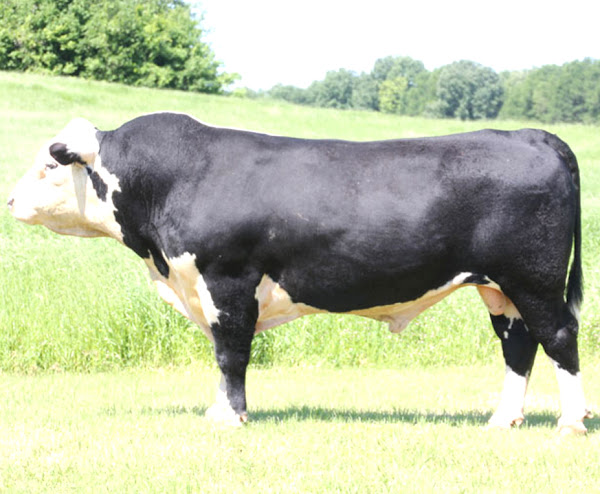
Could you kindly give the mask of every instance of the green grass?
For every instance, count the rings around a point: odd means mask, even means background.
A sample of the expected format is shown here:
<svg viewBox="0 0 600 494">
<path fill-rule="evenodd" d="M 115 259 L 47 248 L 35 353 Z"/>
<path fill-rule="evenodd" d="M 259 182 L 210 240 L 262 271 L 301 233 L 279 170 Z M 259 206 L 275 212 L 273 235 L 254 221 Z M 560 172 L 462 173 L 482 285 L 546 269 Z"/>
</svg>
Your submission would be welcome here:
<svg viewBox="0 0 600 494">
<path fill-rule="evenodd" d="M 212 351 L 202 332 L 161 302 L 150 285 L 143 262 L 113 240 L 61 237 L 41 228 L 16 223 L 2 206 L 0 210 L 0 369 L 5 371 L 36 372 L 50 369 L 84 371 L 119 369 L 124 367 L 178 365 L 200 362 L 212 365 Z M 184 111 L 212 124 L 240 127 L 295 136 L 344 138 L 362 140 L 442 134 L 492 126 L 505 129 L 536 125 L 522 122 L 468 122 L 399 117 L 366 112 L 346 112 L 300 107 L 278 102 L 245 100 L 172 91 L 160 91 L 66 78 L 0 72 L 0 198 L 6 198 L 13 184 L 29 167 L 42 143 L 63 127 L 73 116 L 84 116 L 101 128 L 113 128 L 141 113 L 164 110 Z M 463 290 L 418 317 L 401 336 L 390 334 L 384 324 L 349 316 L 317 316 L 305 318 L 259 335 L 253 349 L 253 365 L 383 366 L 388 367 L 474 364 L 500 360 L 499 348 L 485 310 L 474 289 Z M 546 127 L 569 142 L 579 157 L 583 178 L 584 250 L 586 293 L 580 342 L 584 362 L 600 357 L 598 342 L 600 334 L 600 198 L 600 143 L 597 127 L 578 125 L 557 125 Z"/>
<path fill-rule="evenodd" d="M 218 378 L 209 344 L 200 331 L 161 302 L 150 285 L 143 262 L 113 240 L 67 238 L 17 223 L 0 207 L 0 491 L 29 493 L 144 492 L 271 493 L 494 492 L 597 492 L 600 479 L 598 460 L 600 418 L 588 421 L 589 436 L 561 438 L 555 434 L 558 392 L 551 365 L 539 353 L 528 395 L 525 425 L 518 430 L 502 433 L 483 430 L 498 401 L 503 377 L 503 362 L 485 310 L 473 290 L 463 290 L 423 314 L 400 336 L 390 334 L 383 325 L 364 319 L 336 315 L 308 317 L 264 333 L 256 339 L 248 379 L 250 425 L 238 430 L 216 428 L 201 417 L 213 400 Z M 137 114 L 167 109 L 188 112 L 207 122 L 297 136 L 372 139 L 442 134 L 486 127 L 517 128 L 536 124 L 515 122 L 468 122 L 402 118 L 371 113 L 326 111 L 283 104 L 142 89 L 79 80 L 0 72 L 0 198 L 6 198 L 12 185 L 30 165 L 40 145 L 74 116 L 84 116 L 102 128 L 113 128 Z M 599 410 L 600 334 L 600 143 L 597 126 L 559 125 L 547 127 L 569 142 L 579 157 L 583 175 L 584 253 L 587 292 L 580 338 L 584 384 L 591 409 Z"/>
<path fill-rule="evenodd" d="M 588 421 L 588 438 L 556 436 L 556 388 L 550 363 L 543 359 L 533 377 L 527 402 L 528 420 L 518 431 L 487 431 L 483 428 L 499 399 L 503 365 L 417 369 L 318 369 L 314 368 L 254 369 L 248 375 L 251 423 L 239 430 L 216 427 L 201 417 L 213 398 L 218 374 L 203 367 L 193 367 L 108 373 L 26 376 L 0 375 L 0 492 L 123 493 L 136 492 L 277 493 L 486 492 L 552 493 L 597 491 L 600 467 L 595 453 L 600 447 L 600 418 Z M 590 395 L 600 396 L 598 379 L 583 380 Z M 600 366 L 594 365 L 587 376 L 598 375 Z"/>
</svg>

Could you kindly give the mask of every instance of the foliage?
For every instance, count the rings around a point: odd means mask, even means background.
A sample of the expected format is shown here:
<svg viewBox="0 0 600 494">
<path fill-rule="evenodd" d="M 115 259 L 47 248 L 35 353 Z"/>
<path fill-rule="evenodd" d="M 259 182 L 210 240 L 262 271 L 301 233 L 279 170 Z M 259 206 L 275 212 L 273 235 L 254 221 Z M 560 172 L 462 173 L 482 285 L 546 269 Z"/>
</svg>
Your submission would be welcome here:
<svg viewBox="0 0 600 494">
<path fill-rule="evenodd" d="M 600 61 L 587 59 L 568 63 L 560 67 L 553 65 L 546 66 L 527 72 L 505 74 L 506 99 L 500 115 L 507 118 L 527 118 L 544 122 L 576 122 L 591 123 L 600 121 Z"/>
<path fill-rule="evenodd" d="M 459 61 L 446 66 L 441 70 L 437 88 L 437 94 L 439 102 L 439 111 L 443 117 L 459 118 L 463 120 L 470 120 L 496 117 L 502 103 L 503 89 L 498 76 L 492 69 L 484 67 L 476 63 L 468 61 Z"/>
<path fill-rule="evenodd" d="M 275 86 L 270 90 L 269 94 L 272 98 L 284 100 L 292 103 L 299 104 L 305 104 L 314 103 L 314 99 L 310 97 L 309 92 L 297 87 L 289 85 L 282 85 L 280 84 Z"/>
<path fill-rule="evenodd" d="M 588 59 L 568 63 L 560 67 L 551 65 L 527 71 L 505 72 L 499 75 L 491 69 L 471 61 L 456 62 L 430 72 L 426 70 L 422 62 L 406 57 L 388 57 L 376 60 L 372 72 L 359 74 L 342 69 L 336 72 L 328 72 L 323 81 L 315 81 L 307 90 L 291 86 L 276 86 L 262 95 L 299 104 L 333 108 L 371 110 L 401 115 L 455 118 L 472 120 L 500 118 L 525 119 L 544 122 L 570 122 L 595 123 L 600 122 L 600 61 Z"/>
<path fill-rule="evenodd" d="M 400 76 L 393 79 L 387 79 L 380 83 L 379 90 L 379 104 L 381 111 L 388 113 L 404 114 L 407 98 L 407 94 L 409 86 L 408 80 L 404 77 Z"/>
<path fill-rule="evenodd" d="M 362 110 L 379 110 L 378 83 L 372 74 L 363 73 L 354 79 L 352 98 L 352 108 Z"/>
<path fill-rule="evenodd" d="M 348 109 L 351 108 L 354 79 L 355 75 L 350 71 L 343 69 L 336 71 L 329 71 L 323 81 L 315 82 L 309 89 L 309 93 L 312 92 L 314 103 L 318 106 L 326 108 Z"/>
<path fill-rule="evenodd" d="M 184 89 L 217 94 L 235 80 L 235 75 L 219 73 L 219 66 L 209 46 L 202 41 L 203 31 L 188 6 L 181 0 L 5 0 L 0 7 L 3 21 L 0 27 L 0 69 L 40 71 L 61 75 L 70 75 L 151 87 Z"/>
</svg>

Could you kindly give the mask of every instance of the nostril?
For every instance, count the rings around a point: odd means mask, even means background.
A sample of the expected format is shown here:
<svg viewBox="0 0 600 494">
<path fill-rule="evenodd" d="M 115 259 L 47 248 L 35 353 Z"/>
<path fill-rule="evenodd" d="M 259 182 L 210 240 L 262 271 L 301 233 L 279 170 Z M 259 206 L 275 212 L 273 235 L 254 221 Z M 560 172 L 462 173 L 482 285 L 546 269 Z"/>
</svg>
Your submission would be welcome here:
<svg viewBox="0 0 600 494">
<path fill-rule="evenodd" d="M 13 206 L 12 205 L 14 204 L 14 198 L 10 198 L 7 204 L 7 205 L 9 208 Z"/>
</svg>

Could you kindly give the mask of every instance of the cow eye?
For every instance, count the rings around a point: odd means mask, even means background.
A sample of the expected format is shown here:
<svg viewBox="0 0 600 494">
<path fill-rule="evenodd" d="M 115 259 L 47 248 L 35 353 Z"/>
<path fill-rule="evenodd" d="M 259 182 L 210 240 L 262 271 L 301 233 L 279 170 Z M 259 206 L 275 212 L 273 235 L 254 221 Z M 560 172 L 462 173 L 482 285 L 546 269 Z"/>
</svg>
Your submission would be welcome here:
<svg viewBox="0 0 600 494">
<path fill-rule="evenodd" d="M 57 168 L 59 166 L 55 163 L 48 163 L 45 165 L 45 169 L 49 170 Z"/>
</svg>

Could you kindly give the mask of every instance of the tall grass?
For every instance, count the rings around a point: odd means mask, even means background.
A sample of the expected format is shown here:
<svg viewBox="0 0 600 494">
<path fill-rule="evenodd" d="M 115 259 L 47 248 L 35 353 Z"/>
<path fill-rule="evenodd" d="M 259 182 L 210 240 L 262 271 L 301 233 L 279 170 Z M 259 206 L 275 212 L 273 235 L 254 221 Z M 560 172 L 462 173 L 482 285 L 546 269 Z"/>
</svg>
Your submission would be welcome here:
<svg viewBox="0 0 600 494">
<path fill-rule="evenodd" d="M 136 366 L 159 366 L 197 362 L 212 364 L 212 351 L 201 331 L 161 302 L 150 285 L 143 262 L 112 240 L 60 237 L 40 227 L 30 227 L 14 221 L 4 208 L 0 206 L 0 370 L 32 372 L 49 369 L 86 371 Z M 277 102 L 248 100 L 128 87 L 119 85 L 25 74 L 0 73 L 0 198 L 6 198 L 13 184 L 29 167 L 40 145 L 76 116 L 86 117 L 101 129 L 113 128 L 141 113 L 166 110 L 187 112 L 208 123 L 304 137 L 330 137 L 364 140 L 434 135 L 492 127 L 507 129 L 533 125 L 520 122 L 467 122 L 400 117 L 364 112 L 344 112 L 293 106 Z M 475 364 L 499 358 L 499 346 L 491 329 L 486 311 L 472 289 L 464 289 L 423 314 L 400 336 L 389 334 L 385 325 L 356 317 L 329 315 L 307 317 L 257 336 L 253 349 L 253 363 L 260 365 L 274 364 L 344 366 L 385 366 Z M 586 294 L 580 340 L 584 359 L 598 358 L 600 329 L 600 143 L 597 127 L 578 125 L 558 125 L 546 127 L 570 143 L 579 159 L 583 178 L 584 244 Z"/>
</svg>

